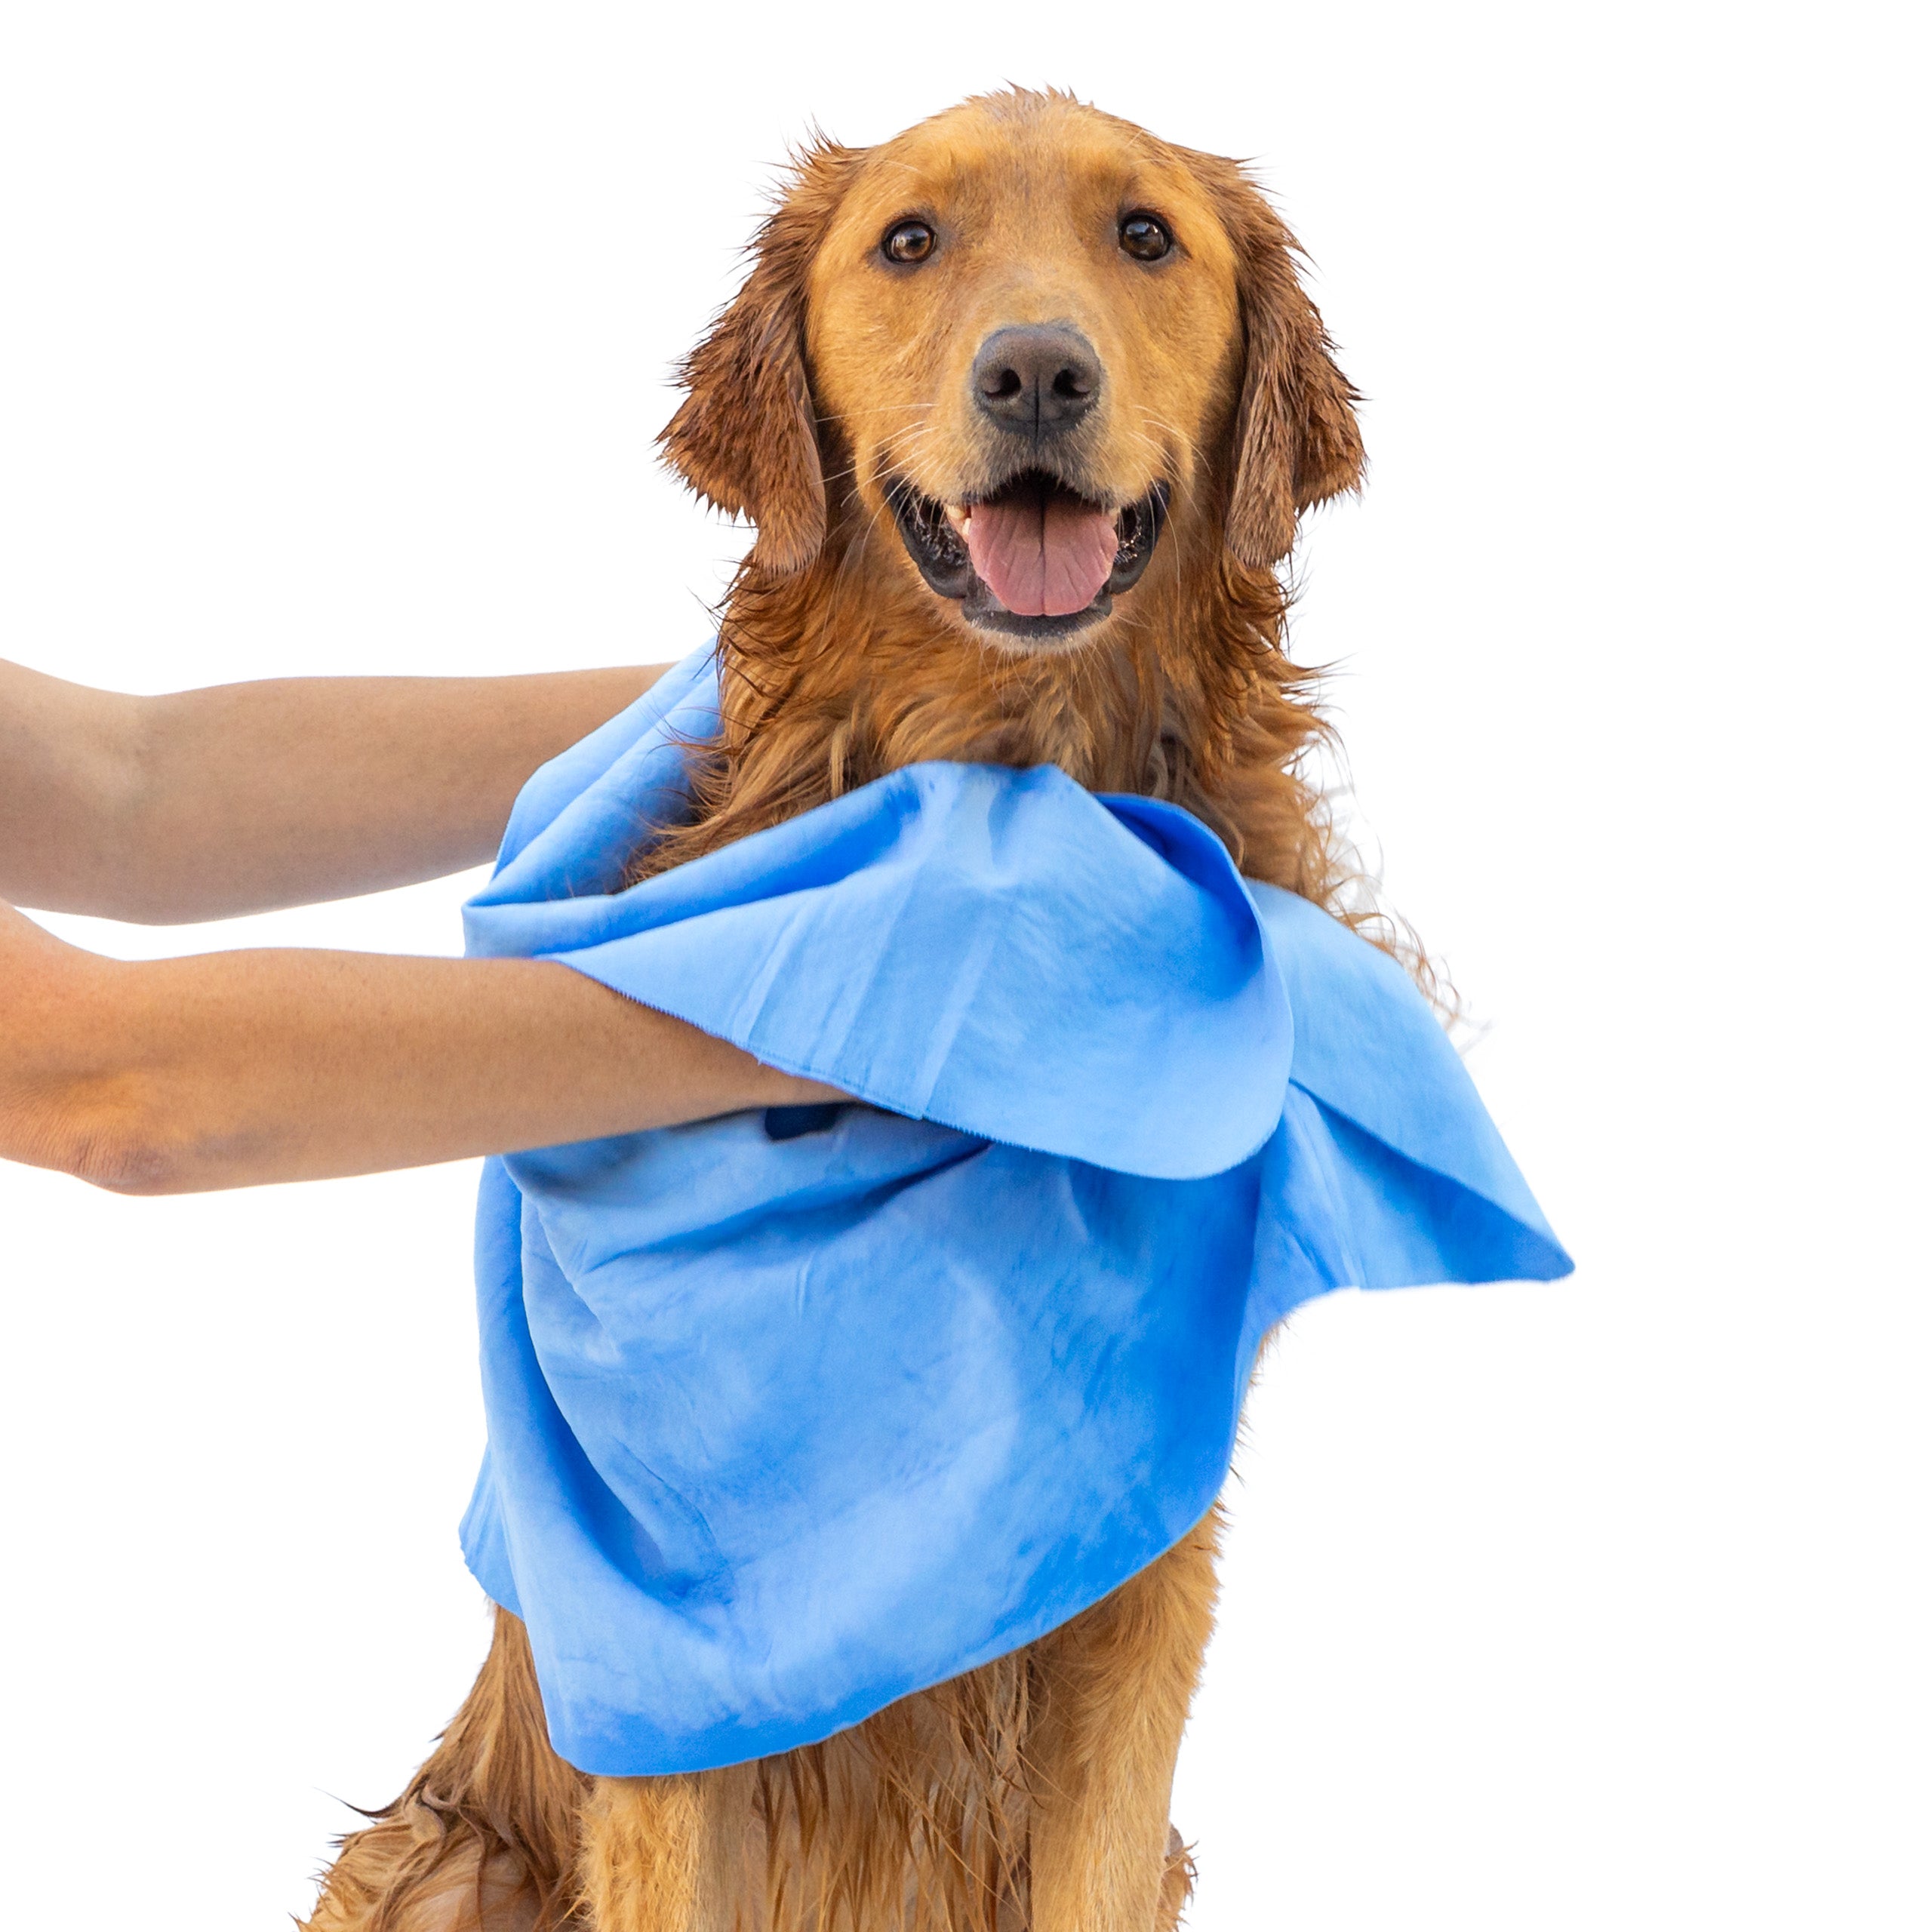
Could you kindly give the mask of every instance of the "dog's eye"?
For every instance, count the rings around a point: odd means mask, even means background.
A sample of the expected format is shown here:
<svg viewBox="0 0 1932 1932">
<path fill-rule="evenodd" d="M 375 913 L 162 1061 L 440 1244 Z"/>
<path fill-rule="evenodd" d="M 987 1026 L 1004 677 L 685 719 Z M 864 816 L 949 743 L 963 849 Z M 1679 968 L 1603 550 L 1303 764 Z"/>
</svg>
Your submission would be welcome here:
<svg viewBox="0 0 1932 1932">
<path fill-rule="evenodd" d="M 1144 211 L 1137 211 L 1123 217 L 1119 227 L 1120 245 L 1124 251 L 1137 259 L 1146 261 L 1156 260 L 1167 255 L 1172 245 L 1172 236 L 1165 225 L 1157 217 Z"/>
<path fill-rule="evenodd" d="M 931 226 L 921 220 L 907 220 L 896 223 L 888 230 L 881 243 L 881 251 L 888 260 L 904 263 L 919 263 L 931 254 L 936 238 Z"/>
</svg>

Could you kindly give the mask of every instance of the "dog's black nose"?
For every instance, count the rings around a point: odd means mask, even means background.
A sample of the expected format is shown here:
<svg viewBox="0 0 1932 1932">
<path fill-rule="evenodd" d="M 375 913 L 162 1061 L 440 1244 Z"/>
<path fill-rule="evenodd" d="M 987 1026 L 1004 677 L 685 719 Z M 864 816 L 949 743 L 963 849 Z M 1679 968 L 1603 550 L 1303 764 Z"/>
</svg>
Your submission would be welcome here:
<svg viewBox="0 0 1932 1932">
<path fill-rule="evenodd" d="M 1102 365 L 1091 346 L 1078 331 L 1065 325 L 1035 325 L 1004 328 L 988 337 L 975 358 L 971 377 L 980 408 L 1004 429 L 1041 441 L 1073 428 L 1098 398 L 1102 384 Z"/>
</svg>

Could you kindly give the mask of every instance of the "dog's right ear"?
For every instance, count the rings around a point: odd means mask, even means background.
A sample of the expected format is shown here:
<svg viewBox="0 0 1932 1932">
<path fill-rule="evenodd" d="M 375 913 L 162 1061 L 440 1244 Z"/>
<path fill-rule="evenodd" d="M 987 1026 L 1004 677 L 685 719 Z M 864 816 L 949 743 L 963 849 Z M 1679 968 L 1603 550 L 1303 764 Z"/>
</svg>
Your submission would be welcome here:
<svg viewBox="0 0 1932 1932">
<path fill-rule="evenodd" d="M 746 281 L 678 371 L 687 396 L 658 440 L 665 459 L 694 491 L 726 514 L 747 516 L 758 528 L 750 561 L 774 574 L 792 574 L 808 566 L 822 548 L 826 528 L 826 501 L 815 409 L 810 391 L 804 353 L 805 306 L 811 264 L 842 192 L 849 167 L 861 152 L 820 141 L 799 158 L 783 196 L 755 237 Z"/>
</svg>

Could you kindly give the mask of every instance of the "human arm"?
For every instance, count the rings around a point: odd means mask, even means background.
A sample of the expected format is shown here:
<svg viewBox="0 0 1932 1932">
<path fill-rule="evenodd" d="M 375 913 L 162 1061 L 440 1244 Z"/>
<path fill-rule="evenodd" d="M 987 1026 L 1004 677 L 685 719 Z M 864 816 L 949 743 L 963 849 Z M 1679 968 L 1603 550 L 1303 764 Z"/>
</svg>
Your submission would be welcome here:
<svg viewBox="0 0 1932 1932">
<path fill-rule="evenodd" d="M 211 919 L 349 896 L 442 875 L 492 857 L 517 792 L 531 772 L 648 690 L 662 666 L 480 678 L 332 678 L 268 680 L 146 698 L 94 690 L 0 660 L 0 900 L 154 924 Z"/>
<path fill-rule="evenodd" d="M 746 1108 L 838 1099 L 835 1091 L 774 1071 L 730 1044 L 632 1002 L 554 961 L 423 958 L 293 949 L 227 952 L 141 963 L 109 960 L 63 943 L 11 908 L 0 906 L 0 1157 L 66 1171 L 120 1192 L 155 1195 L 359 1174 L 663 1126 Z"/>
</svg>

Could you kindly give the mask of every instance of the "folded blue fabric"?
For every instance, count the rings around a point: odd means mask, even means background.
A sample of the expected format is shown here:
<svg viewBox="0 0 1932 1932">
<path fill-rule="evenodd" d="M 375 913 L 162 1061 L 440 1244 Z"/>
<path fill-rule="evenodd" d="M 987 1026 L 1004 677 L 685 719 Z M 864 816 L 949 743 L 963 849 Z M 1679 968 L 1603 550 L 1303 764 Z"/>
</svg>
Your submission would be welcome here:
<svg viewBox="0 0 1932 1932">
<path fill-rule="evenodd" d="M 1332 1288 L 1559 1276 L 1571 1268 L 1429 1008 L 1395 964 L 1306 901 L 1239 878 L 1219 841 L 1189 814 L 1156 801 L 1091 795 L 1056 770 L 924 764 L 625 891 L 627 860 L 683 806 L 687 747 L 716 734 L 715 669 L 707 650 L 533 778 L 516 805 L 494 880 L 465 910 L 471 954 L 550 958 L 863 1103 L 762 1112 L 518 1155 L 486 1164 L 476 1244 L 489 1451 L 463 1531 L 466 1558 L 485 1591 L 527 1622 L 555 1746 L 585 1771 L 624 1776 L 717 1767 L 818 1740 L 894 1700 L 1027 1643 L 1099 1598 L 1175 1542 L 1208 1508 L 1226 1476 L 1246 1379 L 1265 1331 L 1300 1302 Z"/>
</svg>

